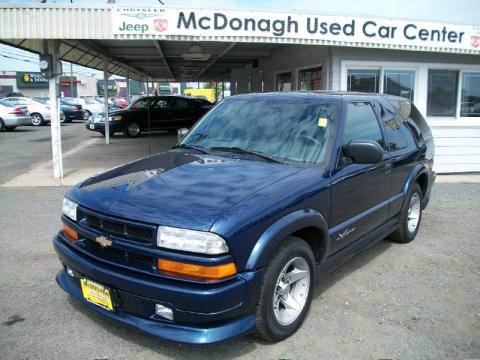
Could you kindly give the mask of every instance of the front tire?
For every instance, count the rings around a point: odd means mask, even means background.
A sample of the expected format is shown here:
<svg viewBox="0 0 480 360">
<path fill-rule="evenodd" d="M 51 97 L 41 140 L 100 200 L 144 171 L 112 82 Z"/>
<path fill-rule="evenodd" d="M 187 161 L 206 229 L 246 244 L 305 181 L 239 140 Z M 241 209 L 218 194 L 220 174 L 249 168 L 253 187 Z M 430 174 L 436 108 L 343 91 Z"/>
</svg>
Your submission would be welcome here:
<svg viewBox="0 0 480 360">
<path fill-rule="evenodd" d="M 35 114 L 31 114 L 31 121 L 33 126 L 41 126 L 45 124 L 45 121 L 42 115 L 38 113 L 33 113 Z"/>
<path fill-rule="evenodd" d="M 136 122 L 132 122 L 128 124 L 124 131 L 126 136 L 132 138 L 139 137 L 141 133 L 141 129 L 139 124 Z"/>
<path fill-rule="evenodd" d="M 306 316 L 311 303 L 314 285 L 314 257 L 311 247 L 303 240 L 296 237 L 287 237 L 276 254 L 270 261 L 266 268 L 256 309 L 256 322 L 257 336 L 268 342 L 275 342 L 285 339 L 298 330 Z"/>
<path fill-rule="evenodd" d="M 388 237 L 393 241 L 399 243 L 408 243 L 414 240 L 420 227 L 422 212 L 422 202 L 423 196 L 422 191 L 418 183 L 415 183 L 411 188 L 407 196 L 405 209 L 402 211 L 399 228 Z"/>
</svg>

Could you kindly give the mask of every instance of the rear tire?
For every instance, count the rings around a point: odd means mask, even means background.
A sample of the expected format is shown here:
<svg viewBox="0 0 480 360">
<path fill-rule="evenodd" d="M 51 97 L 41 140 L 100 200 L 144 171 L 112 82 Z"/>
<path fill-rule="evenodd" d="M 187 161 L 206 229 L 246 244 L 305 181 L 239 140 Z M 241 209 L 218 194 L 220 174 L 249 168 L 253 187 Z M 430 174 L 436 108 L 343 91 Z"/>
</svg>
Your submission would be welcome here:
<svg viewBox="0 0 480 360">
<path fill-rule="evenodd" d="M 285 339 L 298 330 L 306 316 L 311 303 L 314 285 L 315 260 L 311 247 L 303 240 L 296 237 L 287 237 L 266 267 L 256 308 L 256 322 L 257 336 L 268 342 L 275 342 Z"/>
<path fill-rule="evenodd" d="M 422 200 L 423 198 L 422 191 L 418 183 L 415 183 L 411 188 L 408 193 L 405 204 L 406 204 L 405 208 L 402 210 L 399 228 L 389 236 L 390 240 L 399 243 L 408 243 L 414 240 L 420 227 L 422 214 Z"/>
<path fill-rule="evenodd" d="M 5 130 L 5 125 L 2 119 L 0 117 L 0 131 Z"/>
<path fill-rule="evenodd" d="M 35 126 L 41 126 L 45 124 L 45 121 L 42 115 L 38 113 L 34 113 L 30 115 L 32 116 L 31 117 L 32 125 Z"/>
</svg>

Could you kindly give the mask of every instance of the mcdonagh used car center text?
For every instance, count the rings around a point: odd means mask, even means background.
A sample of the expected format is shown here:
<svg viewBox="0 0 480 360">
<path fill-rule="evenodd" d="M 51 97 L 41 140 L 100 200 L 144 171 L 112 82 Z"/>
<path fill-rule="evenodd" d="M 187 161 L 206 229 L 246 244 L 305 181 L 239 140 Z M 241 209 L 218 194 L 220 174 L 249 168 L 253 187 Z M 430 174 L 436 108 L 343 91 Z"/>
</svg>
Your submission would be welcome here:
<svg viewBox="0 0 480 360">
<path fill-rule="evenodd" d="M 159 7 L 82 6 L 76 7 L 53 5 L 18 5 L 14 7 L 0 6 L 0 36 L 3 43 L 39 53 L 44 53 L 46 39 L 58 41 L 60 57 L 64 60 L 141 81 L 195 81 L 230 82 L 232 95 L 253 92 L 321 90 L 338 90 L 385 93 L 401 96 L 413 101 L 427 120 L 435 138 L 435 171 L 442 173 L 471 172 L 480 171 L 480 25 L 456 24 L 420 21 L 409 18 L 380 18 L 337 14 L 242 11 L 215 9 Z M 11 25 L 26 17 L 36 18 L 20 27 Z M 49 26 L 54 21 L 58 26 Z"/>
</svg>

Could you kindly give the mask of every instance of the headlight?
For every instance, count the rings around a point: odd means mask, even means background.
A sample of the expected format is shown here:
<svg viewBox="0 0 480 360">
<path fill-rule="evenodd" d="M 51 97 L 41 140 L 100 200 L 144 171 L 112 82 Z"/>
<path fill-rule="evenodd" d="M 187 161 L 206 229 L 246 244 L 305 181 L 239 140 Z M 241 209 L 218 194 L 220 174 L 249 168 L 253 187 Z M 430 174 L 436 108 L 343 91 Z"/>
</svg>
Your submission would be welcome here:
<svg viewBox="0 0 480 360">
<path fill-rule="evenodd" d="M 225 241 L 218 235 L 208 232 L 197 231 L 163 226 L 159 226 L 157 234 L 157 246 L 164 248 L 213 255 L 227 253 L 229 250 Z"/>
<path fill-rule="evenodd" d="M 78 204 L 66 198 L 63 199 L 62 211 L 64 215 L 65 215 L 74 221 L 77 221 L 77 208 Z"/>
<path fill-rule="evenodd" d="M 109 117 L 109 121 L 120 121 L 122 120 L 122 116 L 120 115 L 114 115 L 116 116 L 111 116 Z"/>
</svg>

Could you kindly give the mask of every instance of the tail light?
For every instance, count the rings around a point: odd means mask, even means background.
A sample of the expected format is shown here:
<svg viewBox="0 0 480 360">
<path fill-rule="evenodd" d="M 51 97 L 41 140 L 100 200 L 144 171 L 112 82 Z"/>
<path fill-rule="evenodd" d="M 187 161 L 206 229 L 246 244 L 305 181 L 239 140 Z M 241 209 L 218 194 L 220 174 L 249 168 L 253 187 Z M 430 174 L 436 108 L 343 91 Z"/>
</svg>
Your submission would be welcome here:
<svg viewBox="0 0 480 360">
<path fill-rule="evenodd" d="M 13 110 L 9 112 L 9 114 L 20 115 L 21 115 L 25 114 L 23 110 L 19 108 L 17 108 L 13 109 Z"/>
</svg>

